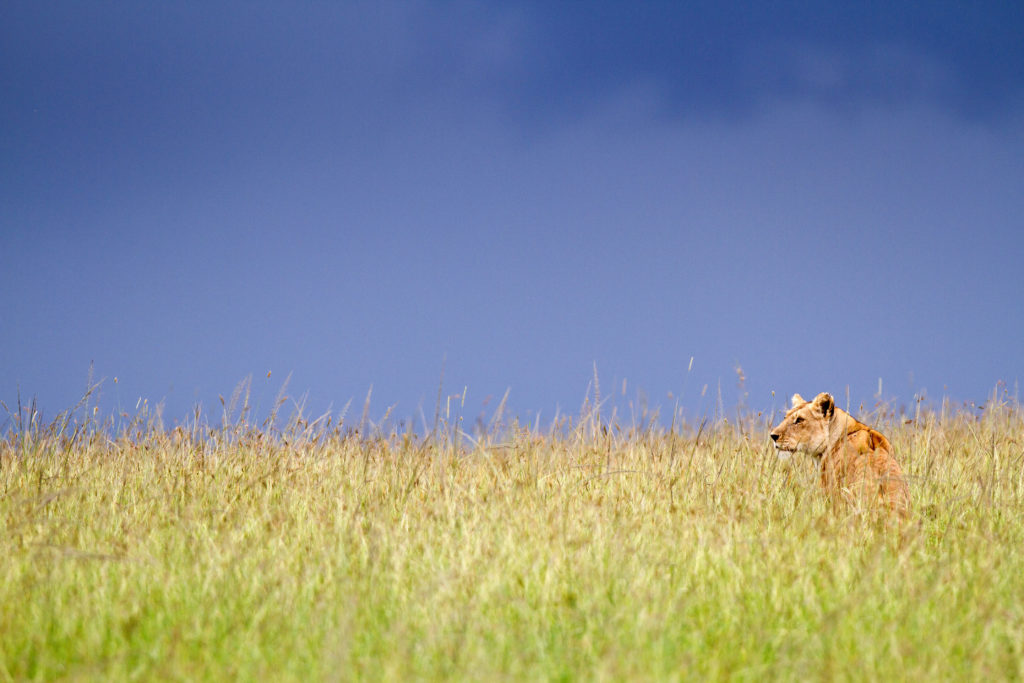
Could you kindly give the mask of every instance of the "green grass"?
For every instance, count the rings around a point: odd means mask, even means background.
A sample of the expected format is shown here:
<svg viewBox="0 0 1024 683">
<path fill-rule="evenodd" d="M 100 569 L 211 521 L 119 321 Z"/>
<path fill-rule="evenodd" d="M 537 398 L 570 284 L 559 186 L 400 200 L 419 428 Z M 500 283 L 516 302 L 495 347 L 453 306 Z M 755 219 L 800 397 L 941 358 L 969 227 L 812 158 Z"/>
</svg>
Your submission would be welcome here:
<svg viewBox="0 0 1024 683">
<path fill-rule="evenodd" d="M 588 415 L 541 436 L 512 424 L 457 442 L 443 419 L 433 440 L 386 432 L 369 437 L 296 418 L 283 431 L 228 421 L 221 427 L 163 429 L 142 419 L 117 430 L 58 420 L 49 427 L 16 424 L 0 445 L 0 680 L 389 680 L 960 679 L 1024 677 L 1024 413 L 1016 403 L 992 401 L 984 413 L 923 413 L 910 425 L 886 413 L 867 417 L 889 436 L 911 481 L 912 519 L 901 529 L 880 520 L 833 513 L 825 506 L 810 462 L 780 463 L 767 445 L 768 418 L 753 416 L 703 429 L 619 428 Z"/>
</svg>

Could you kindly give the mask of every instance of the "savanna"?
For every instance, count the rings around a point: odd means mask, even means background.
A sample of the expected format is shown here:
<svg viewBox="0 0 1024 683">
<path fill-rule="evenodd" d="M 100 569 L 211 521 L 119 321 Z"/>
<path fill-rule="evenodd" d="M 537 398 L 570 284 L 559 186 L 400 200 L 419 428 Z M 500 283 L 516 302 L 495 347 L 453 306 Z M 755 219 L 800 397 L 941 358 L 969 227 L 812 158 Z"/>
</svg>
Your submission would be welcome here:
<svg viewBox="0 0 1024 683">
<path fill-rule="evenodd" d="M 903 414 L 883 404 L 849 411 L 885 434 L 897 456 L 913 502 L 905 522 L 894 528 L 852 507 L 832 508 L 811 457 L 778 458 L 768 433 L 785 413 L 733 415 L 695 424 L 636 412 L 628 421 L 585 405 L 579 414 L 538 431 L 499 414 L 473 431 L 448 406 L 427 435 L 387 426 L 301 415 L 254 424 L 242 411 L 167 427 L 146 412 L 117 423 L 96 423 L 86 409 L 44 423 L 24 408 L 13 413 L 0 444 L 0 680 L 339 680 L 404 680 L 959 679 L 1020 678 L 1024 671 L 1024 414 L 1014 398 L 997 393 L 983 406 L 914 406 Z"/>
</svg>

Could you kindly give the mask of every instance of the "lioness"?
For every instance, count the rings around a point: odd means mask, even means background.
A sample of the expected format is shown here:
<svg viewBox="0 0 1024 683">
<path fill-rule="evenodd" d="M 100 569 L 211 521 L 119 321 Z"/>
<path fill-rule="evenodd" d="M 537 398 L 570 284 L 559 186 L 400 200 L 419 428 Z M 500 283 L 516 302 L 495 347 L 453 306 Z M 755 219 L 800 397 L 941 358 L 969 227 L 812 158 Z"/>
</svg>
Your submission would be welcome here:
<svg viewBox="0 0 1024 683">
<path fill-rule="evenodd" d="M 792 398 L 792 406 L 780 424 L 771 431 L 770 436 L 777 450 L 788 453 L 799 452 L 811 455 L 818 461 L 822 486 L 833 503 L 841 498 L 859 507 L 881 504 L 902 517 L 906 517 L 909 509 L 909 491 L 899 466 L 893 457 L 891 444 L 881 433 L 858 421 L 846 412 L 836 407 L 833 397 L 827 393 L 821 393 L 812 401 L 806 401 L 797 393 Z"/>
</svg>

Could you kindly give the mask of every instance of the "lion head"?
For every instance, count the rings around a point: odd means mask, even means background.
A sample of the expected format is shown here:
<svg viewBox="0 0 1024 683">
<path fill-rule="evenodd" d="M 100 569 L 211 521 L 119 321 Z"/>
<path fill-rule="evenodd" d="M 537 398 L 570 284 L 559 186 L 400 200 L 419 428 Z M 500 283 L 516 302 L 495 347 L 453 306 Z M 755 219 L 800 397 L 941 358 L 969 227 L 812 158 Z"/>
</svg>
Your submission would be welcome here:
<svg viewBox="0 0 1024 683">
<path fill-rule="evenodd" d="M 798 394 L 793 395 L 791 407 L 780 424 L 771 431 L 770 436 L 777 450 L 788 454 L 799 452 L 819 457 L 828 447 L 831 421 L 835 413 L 835 405 L 833 397 L 827 393 L 821 393 L 811 401 L 806 401 Z"/>
</svg>

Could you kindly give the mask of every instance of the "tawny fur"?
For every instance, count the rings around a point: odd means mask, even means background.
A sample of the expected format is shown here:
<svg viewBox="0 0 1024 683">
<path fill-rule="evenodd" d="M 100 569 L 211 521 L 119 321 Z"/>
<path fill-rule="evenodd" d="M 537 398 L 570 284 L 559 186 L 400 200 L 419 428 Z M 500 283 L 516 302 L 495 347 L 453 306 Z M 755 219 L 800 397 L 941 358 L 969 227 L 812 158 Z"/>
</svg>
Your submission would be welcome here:
<svg viewBox="0 0 1024 683">
<path fill-rule="evenodd" d="M 771 435 L 777 449 L 786 452 L 801 452 L 812 456 L 818 460 L 822 487 L 833 503 L 844 500 L 859 507 L 882 505 L 903 518 L 909 513 L 909 491 L 901 470 L 893 455 L 893 449 L 885 436 L 836 407 L 831 395 L 822 392 L 812 401 L 806 401 L 799 394 L 793 395 L 792 406 L 781 423 L 772 430 Z"/>
</svg>

